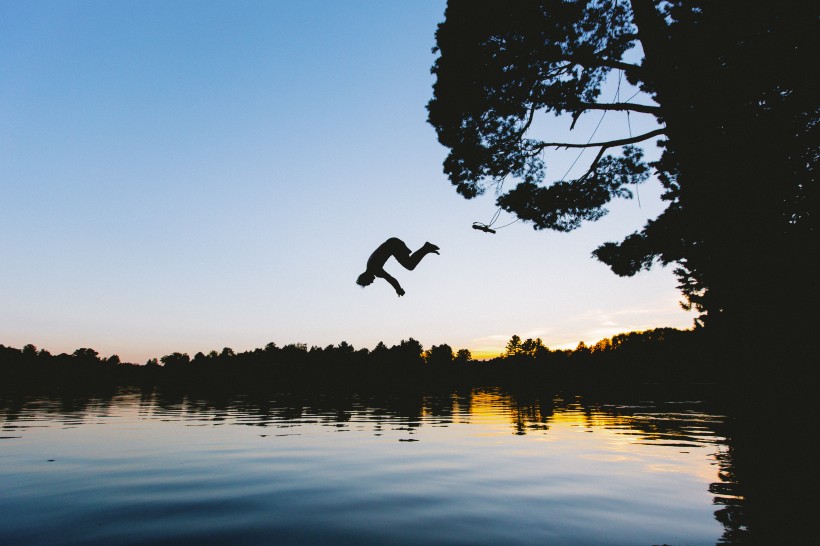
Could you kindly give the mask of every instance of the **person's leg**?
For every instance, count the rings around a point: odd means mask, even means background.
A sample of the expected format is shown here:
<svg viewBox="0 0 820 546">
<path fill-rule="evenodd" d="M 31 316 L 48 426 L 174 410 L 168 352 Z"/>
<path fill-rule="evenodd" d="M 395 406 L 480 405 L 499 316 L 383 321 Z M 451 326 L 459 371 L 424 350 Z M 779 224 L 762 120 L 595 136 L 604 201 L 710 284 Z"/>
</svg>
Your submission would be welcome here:
<svg viewBox="0 0 820 546">
<path fill-rule="evenodd" d="M 403 252 L 397 252 L 393 255 L 399 263 L 408 270 L 413 270 L 425 255 L 429 253 L 438 252 L 439 247 L 428 242 L 411 254 L 405 244 Z"/>
</svg>

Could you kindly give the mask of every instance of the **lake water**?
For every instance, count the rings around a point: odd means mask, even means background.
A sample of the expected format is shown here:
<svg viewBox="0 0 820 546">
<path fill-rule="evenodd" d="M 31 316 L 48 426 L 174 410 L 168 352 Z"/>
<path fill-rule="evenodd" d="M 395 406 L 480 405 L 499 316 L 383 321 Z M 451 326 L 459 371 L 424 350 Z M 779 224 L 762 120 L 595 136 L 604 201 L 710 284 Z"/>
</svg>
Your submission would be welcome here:
<svg viewBox="0 0 820 546">
<path fill-rule="evenodd" d="M 228 397 L 217 400 L 124 390 L 102 398 L 0 398 L 0 543 L 7 544 L 421 544 L 716 544 L 726 530 L 716 517 L 728 498 L 715 495 L 727 446 L 720 432 L 726 419 L 696 400 L 669 402 L 594 403 L 577 397 L 517 397 L 499 390 L 487 389 L 443 394 L 374 397 L 365 395 Z"/>
</svg>

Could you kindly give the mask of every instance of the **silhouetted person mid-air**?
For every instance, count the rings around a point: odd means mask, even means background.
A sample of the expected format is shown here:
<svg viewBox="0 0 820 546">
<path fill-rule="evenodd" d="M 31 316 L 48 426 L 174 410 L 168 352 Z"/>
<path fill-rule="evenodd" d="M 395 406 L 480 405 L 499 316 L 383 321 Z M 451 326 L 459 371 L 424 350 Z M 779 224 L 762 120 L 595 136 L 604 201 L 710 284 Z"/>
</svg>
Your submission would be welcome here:
<svg viewBox="0 0 820 546">
<path fill-rule="evenodd" d="M 439 254 L 439 246 L 427 242 L 419 249 L 412 253 L 405 243 L 400 239 L 393 237 L 383 243 L 372 253 L 367 262 L 367 268 L 357 279 L 357 284 L 363 287 L 370 285 L 376 277 L 382 278 L 392 285 L 399 297 L 405 294 L 397 280 L 387 273 L 383 267 L 387 260 L 392 256 L 404 267 L 409 270 L 413 270 L 425 255 L 432 253 Z"/>
</svg>

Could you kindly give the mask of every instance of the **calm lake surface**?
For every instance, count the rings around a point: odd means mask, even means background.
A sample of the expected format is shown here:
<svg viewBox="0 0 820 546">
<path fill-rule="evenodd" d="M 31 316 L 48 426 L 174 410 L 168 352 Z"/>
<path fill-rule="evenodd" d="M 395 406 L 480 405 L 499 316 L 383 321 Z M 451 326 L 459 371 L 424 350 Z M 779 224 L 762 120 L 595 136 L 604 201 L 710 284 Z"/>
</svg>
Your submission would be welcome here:
<svg viewBox="0 0 820 546">
<path fill-rule="evenodd" d="M 721 432 L 725 418 L 698 401 L 643 401 L 626 404 L 592 403 L 578 397 L 520 398 L 497 389 L 485 389 L 435 395 L 369 397 L 364 395 L 233 397 L 217 400 L 124 390 L 103 398 L 0 397 L 0 544 L 271 544 L 275 543 L 438 544 L 716 544 L 726 529 L 715 516 L 731 496 L 716 496 L 727 447 Z"/>
</svg>

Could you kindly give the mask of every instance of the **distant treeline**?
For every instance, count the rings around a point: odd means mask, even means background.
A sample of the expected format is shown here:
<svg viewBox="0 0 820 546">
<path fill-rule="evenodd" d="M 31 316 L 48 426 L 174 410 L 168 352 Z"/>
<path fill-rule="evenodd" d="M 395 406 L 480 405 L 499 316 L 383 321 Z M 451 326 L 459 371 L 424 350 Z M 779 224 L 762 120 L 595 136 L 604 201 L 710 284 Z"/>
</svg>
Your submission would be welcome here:
<svg viewBox="0 0 820 546">
<path fill-rule="evenodd" d="M 103 359 L 94 349 L 80 348 L 70 354 L 53 355 L 30 344 L 20 349 L 0 345 L 0 389 L 63 388 L 80 388 L 116 385 L 171 385 L 185 387 L 264 389 L 282 389 L 298 387 L 344 388 L 424 386 L 428 384 L 479 385 L 530 384 L 573 388 L 619 384 L 672 384 L 720 381 L 723 372 L 708 355 L 700 330 L 657 329 L 616 335 L 590 346 L 580 343 L 575 350 L 551 350 L 539 339 L 521 339 L 517 334 L 508 341 L 504 354 L 489 360 L 474 360 L 467 349 L 453 350 L 448 344 L 436 345 L 427 350 L 413 337 L 390 347 L 381 342 L 372 350 L 355 348 L 347 342 L 321 347 L 296 343 L 280 347 L 273 343 L 251 351 L 236 353 L 230 348 L 193 355 L 176 352 L 140 365 L 122 362 L 117 354 Z"/>
</svg>

